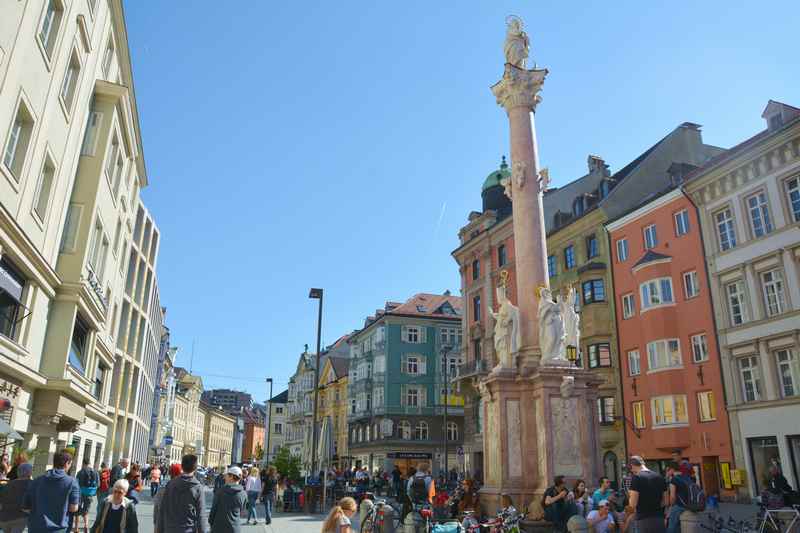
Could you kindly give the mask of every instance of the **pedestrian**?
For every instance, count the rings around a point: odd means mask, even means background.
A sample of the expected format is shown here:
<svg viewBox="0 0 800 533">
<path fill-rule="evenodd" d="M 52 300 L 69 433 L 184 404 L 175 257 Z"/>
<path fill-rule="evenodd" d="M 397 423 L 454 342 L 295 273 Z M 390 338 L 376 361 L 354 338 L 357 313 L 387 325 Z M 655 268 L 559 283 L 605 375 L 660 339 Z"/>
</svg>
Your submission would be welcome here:
<svg viewBox="0 0 800 533">
<path fill-rule="evenodd" d="M 9 463 L 9 456 L 5 452 L 0 460 L 0 479 L 6 479 L 11 470 L 11 466 Z"/>
<path fill-rule="evenodd" d="M 150 484 L 151 498 L 155 497 L 160 487 L 161 477 L 161 471 L 157 463 L 151 468 L 149 477 L 150 479 Z"/>
<path fill-rule="evenodd" d="M 100 466 L 99 477 L 99 481 L 97 495 L 98 508 L 102 501 L 109 495 L 111 487 L 111 471 L 103 461 Z"/>
<path fill-rule="evenodd" d="M 613 490 L 611 487 L 611 482 L 609 478 L 603 475 L 599 480 L 599 486 L 592 495 L 592 504 L 593 508 L 597 507 L 600 501 L 608 499 Z"/>
<path fill-rule="evenodd" d="M 668 500 L 669 508 L 667 512 L 667 533 L 680 533 L 680 515 L 686 510 L 684 506 L 686 501 L 688 501 L 688 490 L 691 483 L 690 473 L 691 469 L 687 463 L 683 469 L 673 461 L 667 463 L 666 470 L 668 485 Z"/>
<path fill-rule="evenodd" d="M 321 533 L 353 533 L 350 519 L 355 513 L 357 509 L 356 501 L 350 497 L 345 497 L 339 500 L 338 504 L 333 507 L 323 523 Z"/>
<path fill-rule="evenodd" d="M 265 525 L 271 525 L 272 512 L 277 492 L 277 472 L 274 466 L 270 465 L 266 470 L 266 474 L 262 482 L 262 487 L 261 498 L 265 508 Z"/>
<path fill-rule="evenodd" d="M 163 491 L 158 514 L 157 531 L 164 533 L 208 533 L 207 523 L 203 516 L 205 508 L 204 488 L 194 474 L 197 468 L 198 460 L 197 455 L 189 454 L 183 456 L 180 467 L 181 473 L 172 478 Z"/>
<path fill-rule="evenodd" d="M 159 525 L 160 507 L 165 491 L 159 490 L 152 501 L 153 505 L 153 517 L 154 533 L 159 533 Z M 181 476 L 181 465 L 172 463 L 167 474 L 171 480 Z"/>
<path fill-rule="evenodd" d="M 23 510 L 29 511 L 28 526 L 29 533 L 65 533 L 69 526 L 69 513 L 74 513 L 79 510 L 80 502 L 80 490 L 77 480 L 66 473 L 72 465 L 72 455 L 64 449 L 55 453 L 53 459 L 53 468 L 31 482 L 24 499 Z"/>
<path fill-rule="evenodd" d="M 143 488 L 143 483 L 142 478 L 141 467 L 138 463 L 134 463 L 125 477 L 129 484 L 128 492 L 126 496 L 129 499 L 133 500 L 134 504 L 138 504 L 140 500 L 140 494 Z"/>
<path fill-rule="evenodd" d="M 247 518 L 247 524 L 249 524 L 252 516 L 253 524 L 257 524 L 257 518 L 256 505 L 258 498 L 261 493 L 262 487 L 260 478 L 258 468 L 254 466 L 250 470 L 245 483 L 245 490 L 247 494 L 248 513 Z"/>
<path fill-rule="evenodd" d="M 138 519 L 134 502 L 125 496 L 130 489 L 129 482 L 125 479 L 120 479 L 114 483 L 111 493 L 98 508 L 97 516 L 90 533 L 138 533 Z"/>
<path fill-rule="evenodd" d="M 546 490 L 544 494 L 543 503 L 545 514 L 545 519 L 554 524 L 555 528 L 559 531 L 564 531 L 566 527 L 567 522 L 572 515 L 576 513 L 576 507 L 566 500 L 569 493 L 565 485 L 564 476 L 559 475 L 554 478 L 553 485 Z"/>
<path fill-rule="evenodd" d="M 398 500 L 401 498 L 402 488 L 402 473 L 397 464 L 395 464 L 393 470 L 391 474 L 393 491 L 395 496 Z"/>
<path fill-rule="evenodd" d="M 585 481 L 581 479 L 577 479 L 571 492 L 568 499 L 574 503 L 578 514 L 583 517 L 586 517 L 589 512 L 592 508 L 591 501 L 587 490 Z"/>
<path fill-rule="evenodd" d="M 665 533 L 664 508 L 667 501 L 667 486 L 663 477 L 659 474 L 648 469 L 641 456 L 632 456 L 629 462 L 634 476 L 632 480 L 629 499 L 629 508 L 635 509 L 636 513 L 635 519 L 638 533 Z M 628 513 L 632 509 L 626 509 Z"/>
<path fill-rule="evenodd" d="M 117 480 L 125 478 L 125 477 L 128 472 L 129 460 L 126 458 L 121 458 L 117 464 L 112 468 L 111 472 L 110 483 L 112 486 Z"/>
<path fill-rule="evenodd" d="M 92 500 L 97 494 L 99 482 L 99 477 L 96 471 L 92 467 L 89 458 L 85 457 L 83 460 L 83 466 L 76 476 L 81 492 L 81 503 L 78 511 L 74 518 L 74 525 L 76 532 L 79 526 L 79 518 L 83 518 L 84 526 L 84 531 L 88 530 L 88 516 L 91 506 Z"/>
<path fill-rule="evenodd" d="M 28 515 L 23 509 L 25 495 L 32 482 L 31 476 L 33 468 L 31 464 L 27 463 L 22 463 L 14 466 L 16 475 L 14 479 L 10 480 L 3 491 L 0 492 L 0 528 L 5 533 L 22 533 L 27 525 Z"/>
<path fill-rule="evenodd" d="M 231 466 L 224 472 L 225 484 L 221 489 L 215 492 L 213 501 L 208 519 L 211 527 L 211 533 L 239 533 L 241 529 L 240 517 L 243 509 L 246 505 L 248 500 L 244 490 L 239 483 L 243 475 L 242 469 L 236 466 Z"/>
<path fill-rule="evenodd" d="M 12 480 L 17 479 L 18 475 L 18 471 L 19 465 L 28 463 L 28 457 L 25 451 L 21 451 L 16 454 L 10 470 L 7 475 L 7 480 Z"/>
<path fill-rule="evenodd" d="M 609 502 L 606 500 L 601 500 L 598 504 L 596 509 L 589 512 L 586 518 L 588 525 L 593 528 L 595 533 L 607 533 L 614 530 L 616 526 L 613 513 L 610 510 Z"/>
</svg>

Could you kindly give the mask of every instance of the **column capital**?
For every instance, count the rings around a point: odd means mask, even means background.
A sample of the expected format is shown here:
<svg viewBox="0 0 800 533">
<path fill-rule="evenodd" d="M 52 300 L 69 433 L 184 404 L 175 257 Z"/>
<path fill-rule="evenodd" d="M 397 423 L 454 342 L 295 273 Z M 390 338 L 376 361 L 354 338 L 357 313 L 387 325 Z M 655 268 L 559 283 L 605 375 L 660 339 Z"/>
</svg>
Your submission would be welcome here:
<svg viewBox="0 0 800 533">
<path fill-rule="evenodd" d="M 496 98 L 497 103 L 508 111 L 517 107 L 524 107 L 534 111 L 541 98 L 538 94 L 548 73 L 548 69 L 534 69 L 528 70 L 506 63 L 503 78 L 490 88 Z"/>
</svg>

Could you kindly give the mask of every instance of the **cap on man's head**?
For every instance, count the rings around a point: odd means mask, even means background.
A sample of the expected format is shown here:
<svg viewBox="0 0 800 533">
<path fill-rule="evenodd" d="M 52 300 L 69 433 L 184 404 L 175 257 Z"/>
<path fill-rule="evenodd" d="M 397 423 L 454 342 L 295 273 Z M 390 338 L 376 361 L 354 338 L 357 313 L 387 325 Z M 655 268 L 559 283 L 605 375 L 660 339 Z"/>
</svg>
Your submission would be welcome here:
<svg viewBox="0 0 800 533">
<path fill-rule="evenodd" d="M 608 507 L 609 505 L 609 504 L 608 500 L 604 499 L 603 499 L 598 502 L 598 506 L 601 507 Z"/>
<path fill-rule="evenodd" d="M 233 476 L 239 479 L 241 479 L 243 474 L 242 469 L 237 466 L 229 466 L 226 471 L 225 474 Z"/>
<path fill-rule="evenodd" d="M 629 465 L 634 466 L 640 466 L 638 467 L 644 466 L 644 459 L 640 456 L 636 455 L 632 455 L 634 456 L 631 456 L 629 461 Z"/>
</svg>

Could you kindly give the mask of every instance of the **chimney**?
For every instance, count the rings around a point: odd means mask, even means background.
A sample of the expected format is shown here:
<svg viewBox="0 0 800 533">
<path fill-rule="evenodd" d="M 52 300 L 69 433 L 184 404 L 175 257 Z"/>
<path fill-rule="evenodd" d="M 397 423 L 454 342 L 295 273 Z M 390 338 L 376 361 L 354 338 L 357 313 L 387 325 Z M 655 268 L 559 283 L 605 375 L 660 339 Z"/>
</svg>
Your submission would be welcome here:
<svg viewBox="0 0 800 533">
<path fill-rule="evenodd" d="M 606 165 L 604 160 L 600 157 L 595 155 L 590 154 L 587 159 L 588 169 L 590 174 L 600 172 L 605 176 L 609 176 L 610 174 L 608 169 L 608 165 Z"/>
</svg>

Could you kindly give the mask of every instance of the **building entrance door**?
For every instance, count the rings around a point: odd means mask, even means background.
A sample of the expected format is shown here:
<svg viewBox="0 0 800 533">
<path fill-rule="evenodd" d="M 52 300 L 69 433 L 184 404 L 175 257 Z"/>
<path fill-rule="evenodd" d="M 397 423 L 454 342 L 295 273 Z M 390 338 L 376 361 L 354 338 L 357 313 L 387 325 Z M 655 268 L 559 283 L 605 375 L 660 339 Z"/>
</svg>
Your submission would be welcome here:
<svg viewBox="0 0 800 533">
<path fill-rule="evenodd" d="M 719 478 L 718 457 L 702 457 L 702 483 L 704 490 L 707 495 L 719 495 L 719 489 L 720 485 Z"/>
</svg>

